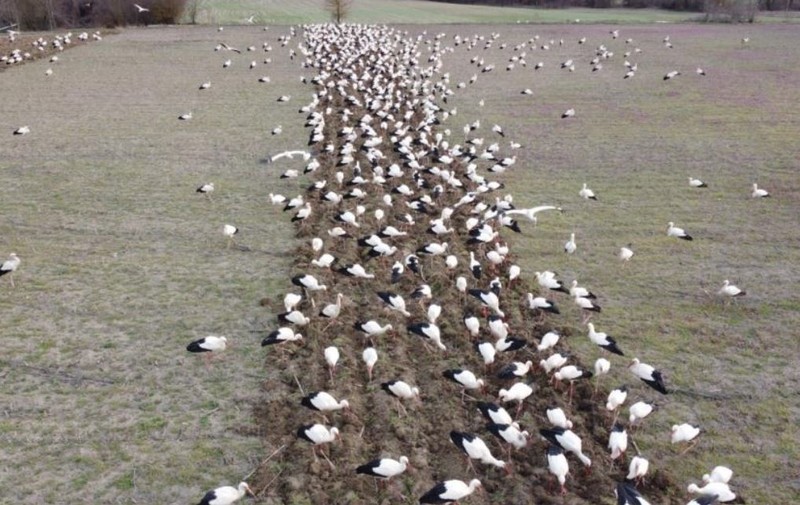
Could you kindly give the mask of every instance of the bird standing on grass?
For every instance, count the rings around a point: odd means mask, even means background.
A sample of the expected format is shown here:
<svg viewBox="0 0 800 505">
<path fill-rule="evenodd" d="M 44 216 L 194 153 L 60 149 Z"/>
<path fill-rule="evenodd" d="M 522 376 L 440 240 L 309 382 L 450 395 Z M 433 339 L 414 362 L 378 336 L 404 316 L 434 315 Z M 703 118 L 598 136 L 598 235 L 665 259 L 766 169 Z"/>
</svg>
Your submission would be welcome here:
<svg viewBox="0 0 800 505">
<path fill-rule="evenodd" d="M 746 295 L 746 292 L 742 290 L 735 285 L 731 284 L 729 280 L 725 280 L 722 287 L 718 292 L 718 295 L 728 299 L 730 299 Z"/>
<path fill-rule="evenodd" d="M 684 229 L 674 226 L 673 221 L 668 223 L 667 235 L 673 237 L 679 238 L 684 240 L 691 241 L 694 239 L 687 233 L 686 233 Z"/>
<path fill-rule="evenodd" d="M 17 253 L 12 252 L 7 260 L 0 265 L 0 276 L 8 274 L 10 282 L 12 287 L 16 287 L 15 286 L 13 278 L 13 273 L 19 266 L 21 262 L 20 258 L 15 254 Z"/>
<path fill-rule="evenodd" d="M 634 358 L 630 364 L 629 369 L 633 374 L 652 388 L 661 393 L 667 395 L 668 391 L 665 385 L 661 372 L 657 370 L 651 365 L 640 362 L 638 358 Z"/>
<path fill-rule="evenodd" d="M 198 504 L 199 505 L 230 505 L 237 501 L 247 494 L 250 496 L 255 497 L 255 495 L 249 487 L 247 483 L 241 482 L 237 487 L 227 486 L 220 487 L 207 492 Z"/>
<path fill-rule="evenodd" d="M 210 198 L 211 194 L 214 190 L 214 184 L 215 183 L 211 182 L 210 183 L 206 183 L 198 187 L 196 190 L 197 193 L 205 194 L 206 196 Z"/>
<path fill-rule="evenodd" d="M 770 193 L 767 191 L 758 187 L 757 183 L 753 183 L 753 189 L 751 195 L 752 198 L 761 198 L 770 197 Z"/>
<path fill-rule="evenodd" d="M 227 345 L 227 338 L 223 336 L 208 336 L 191 342 L 187 347 L 187 351 L 194 353 L 209 353 L 204 355 L 204 358 L 208 367 L 211 357 L 210 353 L 225 350 Z"/>
</svg>

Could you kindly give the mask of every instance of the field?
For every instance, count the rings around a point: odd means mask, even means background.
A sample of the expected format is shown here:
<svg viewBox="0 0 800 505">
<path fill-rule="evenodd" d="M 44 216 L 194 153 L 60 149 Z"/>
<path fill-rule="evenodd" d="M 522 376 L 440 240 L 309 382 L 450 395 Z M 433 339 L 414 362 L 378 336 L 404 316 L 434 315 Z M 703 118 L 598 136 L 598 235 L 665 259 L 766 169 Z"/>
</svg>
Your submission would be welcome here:
<svg viewBox="0 0 800 505">
<path fill-rule="evenodd" d="M 276 40 L 285 27 L 174 28 L 133 29 L 64 53 L 50 78 L 43 75 L 49 64 L 41 60 L 3 73 L 4 111 L 0 121 L 0 170 L 2 180 L 0 254 L 16 251 L 23 260 L 13 288 L 0 278 L 0 323 L 4 337 L 0 464 L 5 500 L 18 503 L 186 503 L 199 499 L 205 489 L 239 480 L 256 470 L 260 503 L 316 503 L 325 491 L 332 503 L 360 503 L 374 488 L 348 473 L 373 446 L 346 445 L 337 473 L 311 464 L 311 484 L 289 478 L 312 457 L 288 435 L 297 408 L 294 375 L 306 385 L 325 382 L 320 358 L 310 375 L 291 358 L 310 363 L 320 345 L 309 344 L 275 364 L 275 351 L 259 349 L 260 329 L 274 328 L 278 301 L 288 289 L 296 240 L 287 216 L 268 204 L 268 192 L 296 195 L 308 182 L 280 183 L 280 171 L 303 166 L 297 159 L 265 164 L 269 154 L 306 145 L 307 136 L 296 108 L 310 99 L 310 88 L 298 88 L 299 69 Z M 408 30 L 462 35 L 502 33 L 492 49 L 467 51 L 461 46 L 444 61 L 452 86 L 478 72 L 479 80 L 448 101 L 459 112 L 445 125 L 460 142 L 462 125 L 480 118 L 485 138 L 492 123 L 502 124 L 507 138 L 523 143 L 515 165 L 501 177 L 519 207 L 553 203 L 565 212 L 542 216 L 537 227 L 522 221 L 522 235 L 503 232 L 526 279 L 547 268 L 598 291 L 604 312 L 593 319 L 598 328 L 616 336 L 624 350 L 662 368 L 674 391 L 636 442 L 680 489 L 719 463 L 735 469 L 735 488 L 748 504 L 788 503 L 797 494 L 800 406 L 796 396 L 798 348 L 793 330 L 800 322 L 797 219 L 800 208 L 796 138 L 800 108 L 794 92 L 800 84 L 796 50 L 800 34 L 790 26 L 725 26 L 673 25 L 623 26 L 618 41 L 607 35 L 614 25 L 570 26 L 407 26 Z M 553 322 L 568 336 L 567 345 L 587 364 L 597 357 L 575 312 L 564 299 L 565 314 Z M 190 340 L 209 334 L 226 334 L 235 345 L 209 368 L 183 349 Z M 697 448 L 681 458 L 668 443 L 669 426 L 683 421 L 699 424 L 705 431 Z M 512 47 L 535 35 L 566 42 L 550 51 L 528 51 L 528 67 L 504 71 Z M 340 390 L 355 395 L 365 381 L 357 357 L 347 356 Z M 622 54 L 628 36 L 642 49 L 637 76 L 623 81 Z M 724 305 L 713 295 L 726 278 L 749 292 L 737 304 Z M 272 53 L 215 53 L 212 47 L 220 40 L 241 48 L 270 41 Z M 594 74 L 587 60 L 600 42 L 618 53 Z M 669 240 L 664 231 L 669 220 L 696 236 L 692 243 Z M 422 443 L 435 443 L 394 418 L 389 429 Z M 228 249 L 220 231 L 224 222 L 241 227 L 237 245 Z M 630 242 L 636 254 L 624 269 L 614 258 L 617 248 Z M 456 454 L 440 440 L 426 460 L 435 461 Z M 498 67 L 486 75 L 468 62 L 473 53 Z M 578 253 L 568 257 L 560 250 L 572 230 L 577 234 Z M 621 365 L 605 380 L 608 386 L 632 380 Z M 577 193 L 584 181 L 598 193 L 598 202 L 580 200 Z M 211 200 L 195 193 L 194 188 L 210 180 L 218 187 Z M 749 199 L 752 182 L 771 190 L 772 199 Z M 430 384 L 426 398 L 455 391 L 447 385 Z M 707 181 L 707 191 L 688 188 L 688 175 Z M 415 497 L 423 475 L 421 470 L 405 484 Z M 248 71 L 247 64 L 267 55 L 273 62 Z M 576 59 L 575 73 L 557 69 L 568 57 Z M 13 138 L 9 132 L 27 123 L 31 134 Z M 442 420 L 421 415 L 420 431 Z M 683 74 L 665 83 L 661 76 L 674 68 Z M 577 116 L 562 122 L 559 114 L 572 106 Z M 572 494 L 553 503 L 587 503 Z M 526 412 L 524 421 L 537 426 L 539 413 Z M 599 451 L 596 474 L 609 469 Z M 193 120 L 178 123 L 177 115 L 192 111 Z M 294 96 L 287 105 L 274 102 L 284 93 Z M 468 503 L 494 503 L 487 494 Z M 268 134 L 278 124 L 284 128 L 279 137 Z M 531 66 L 540 60 L 546 66 L 535 74 Z M 669 34 L 675 49 L 661 45 Z"/>
<path fill-rule="evenodd" d="M 648 9 L 534 9 L 509 7 L 499 8 L 476 5 L 462 5 L 430 2 L 415 0 L 400 0 L 388 2 L 384 0 L 360 0 L 352 3 L 348 20 L 354 22 L 411 23 L 576 23 L 624 23 L 683 22 L 698 17 L 697 13 L 685 13 Z M 329 21 L 330 17 L 321 6 L 321 0 L 301 0 L 290 2 L 275 0 L 240 0 L 233 2 L 218 0 L 200 0 L 196 22 L 216 24 L 246 24 L 246 20 L 253 15 L 255 24 L 286 24 Z"/>
</svg>

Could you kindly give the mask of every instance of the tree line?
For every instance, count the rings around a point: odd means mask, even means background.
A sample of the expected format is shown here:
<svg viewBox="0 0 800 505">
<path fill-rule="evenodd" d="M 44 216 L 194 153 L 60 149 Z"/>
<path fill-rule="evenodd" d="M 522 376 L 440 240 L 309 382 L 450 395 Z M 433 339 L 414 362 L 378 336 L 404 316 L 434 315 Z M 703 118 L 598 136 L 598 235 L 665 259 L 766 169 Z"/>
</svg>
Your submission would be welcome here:
<svg viewBox="0 0 800 505">
<path fill-rule="evenodd" d="M 134 24 L 173 24 L 180 21 L 188 3 L 195 0 L 124 0 L 0 0 L 0 26 L 15 25 L 20 30 L 45 30 L 66 27 L 110 27 Z M 143 11 L 135 7 L 135 3 L 147 10 Z"/>
</svg>

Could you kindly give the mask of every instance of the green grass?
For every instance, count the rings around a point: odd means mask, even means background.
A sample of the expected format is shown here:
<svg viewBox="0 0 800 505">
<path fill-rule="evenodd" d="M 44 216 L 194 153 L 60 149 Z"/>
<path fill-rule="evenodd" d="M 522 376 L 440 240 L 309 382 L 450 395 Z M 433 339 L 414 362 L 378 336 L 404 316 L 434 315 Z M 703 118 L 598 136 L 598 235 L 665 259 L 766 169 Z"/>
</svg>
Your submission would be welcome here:
<svg viewBox="0 0 800 505">
<path fill-rule="evenodd" d="M 512 7 L 494 7 L 478 5 L 463 5 L 413 0 L 353 0 L 347 21 L 361 23 L 466 23 L 470 24 L 483 23 L 509 24 L 514 23 L 576 23 L 605 23 L 624 24 L 666 22 L 670 23 L 690 21 L 698 17 L 698 13 L 687 13 L 649 9 L 539 9 Z M 330 21 L 330 14 L 324 9 L 324 0 L 300 0 L 292 2 L 273 0 L 241 0 L 234 2 L 218 0 L 200 0 L 197 22 L 207 24 L 245 24 L 245 20 L 251 16 L 255 16 L 254 20 L 256 25 L 275 24 L 294 24 Z"/>
<path fill-rule="evenodd" d="M 581 8 L 559 9 L 544 9 L 513 7 L 497 7 L 478 5 L 464 5 L 414 0 L 353 0 L 346 22 L 368 23 L 425 24 L 504 24 L 525 23 L 548 24 L 626 24 L 681 23 L 702 20 L 702 13 L 682 12 L 654 9 L 593 9 Z M 221 0 L 200 0 L 196 21 L 201 24 L 234 25 L 246 24 L 246 20 L 253 15 L 255 25 L 278 25 L 326 22 L 331 19 L 324 7 L 324 0 L 300 0 L 289 2 L 278 0 L 238 0 L 234 2 Z M 800 17 L 781 13 L 763 13 L 757 17 L 757 23 L 800 23 Z M 190 19 L 187 13 L 184 23 Z"/>
</svg>

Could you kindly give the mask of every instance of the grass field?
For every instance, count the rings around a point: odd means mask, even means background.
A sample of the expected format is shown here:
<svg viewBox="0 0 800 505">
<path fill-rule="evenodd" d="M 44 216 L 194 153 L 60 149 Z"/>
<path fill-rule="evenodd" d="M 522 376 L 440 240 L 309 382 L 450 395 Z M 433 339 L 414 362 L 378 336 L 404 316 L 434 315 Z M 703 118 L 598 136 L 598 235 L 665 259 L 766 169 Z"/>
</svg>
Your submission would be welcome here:
<svg viewBox="0 0 800 505">
<path fill-rule="evenodd" d="M 538 9 L 514 7 L 493 7 L 478 5 L 463 5 L 414 0 L 354 0 L 347 21 L 362 23 L 391 23 L 428 24 L 432 23 L 505 24 L 519 23 L 576 24 L 608 24 L 679 23 L 699 20 L 703 15 L 699 13 L 649 9 L 590 9 L 582 8 L 560 9 Z M 253 15 L 255 24 L 286 24 L 326 22 L 331 19 L 324 7 L 324 0 L 298 0 L 291 2 L 276 0 L 238 0 L 234 2 L 219 0 L 199 0 L 196 22 L 203 24 L 244 24 Z M 793 13 L 764 13 L 758 17 L 758 23 L 797 23 L 800 19 Z"/>
<path fill-rule="evenodd" d="M 509 7 L 500 8 L 477 5 L 462 5 L 412 0 L 357 0 L 352 3 L 348 21 L 364 23 L 473 23 L 574 23 L 576 19 L 581 23 L 626 23 L 683 22 L 697 18 L 698 14 L 646 9 L 637 10 L 623 9 L 536 9 Z M 242 24 L 252 15 L 256 24 L 289 24 L 330 21 L 330 16 L 321 0 L 301 0 L 293 2 L 285 2 L 273 0 L 241 0 L 234 2 L 215 0 L 200 0 L 197 19 L 198 23 L 223 24 Z"/>
<path fill-rule="evenodd" d="M 240 480 L 272 451 L 270 427 L 255 424 L 253 408 L 261 415 L 275 378 L 287 372 L 264 366 L 255 330 L 274 325 L 272 312 L 257 302 L 287 292 L 293 229 L 265 197 L 272 189 L 295 195 L 298 185 L 278 183 L 278 172 L 301 162 L 261 163 L 269 153 L 306 144 L 297 109 L 309 96 L 297 84 L 298 69 L 274 40 L 286 30 L 227 27 L 223 35 L 211 28 L 159 28 L 132 30 L 65 53 L 48 79 L 41 61 L 3 73 L 4 109 L 0 139 L 0 254 L 16 251 L 23 260 L 14 288 L 0 278 L 0 324 L 4 338 L 0 463 L 7 469 L 0 477 L 7 500 L 19 503 L 188 503 L 207 488 Z M 800 34 L 790 26 L 728 26 L 660 25 L 623 27 L 620 40 L 610 41 L 609 26 L 514 27 L 426 27 L 429 32 L 465 35 L 501 31 L 507 50 L 456 50 L 445 63 L 453 84 L 479 72 L 468 60 L 475 53 L 498 66 L 449 102 L 459 110 L 449 126 L 458 137 L 464 124 L 480 117 L 486 138 L 494 121 L 523 146 L 515 166 L 503 177 L 520 207 L 549 203 L 564 206 L 565 214 L 546 216 L 510 242 L 525 275 L 547 268 L 598 291 L 605 311 L 594 319 L 599 329 L 616 336 L 624 350 L 664 369 L 668 383 L 678 388 L 659 413 L 637 444 L 682 487 L 718 463 L 734 468 L 736 488 L 749 503 L 788 503 L 797 493 L 800 405 L 795 394 L 798 310 L 798 159 L 795 147 L 800 107 L 794 93 L 800 83 L 795 51 Z M 210 370 L 183 350 L 188 341 L 208 334 L 226 334 L 235 344 Z M 694 422 L 707 430 L 699 446 L 682 459 L 668 446 L 667 432 L 673 422 Z M 535 34 L 567 42 L 551 52 L 529 52 L 527 68 L 503 71 L 512 47 Z M 247 62 L 265 57 L 212 52 L 220 39 L 242 48 L 271 40 L 273 64 L 248 71 Z M 572 333 L 568 344 L 588 362 L 596 356 L 573 312 L 567 310 L 562 325 Z M 623 82 L 622 56 L 628 36 L 642 49 L 637 77 Z M 727 277 L 749 293 L 739 304 L 724 306 L 712 296 Z M 591 49 L 602 41 L 619 54 L 599 73 L 590 73 Z M 687 229 L 697 240 L 680 244 L 664 236 L 668 220 Z M 220 230 L 225 221 L 241 227 L 240 247 L 227 249 Z M 630 242 L 637 256 L 623 270 L 614 259 L 616 249 Z M 773 192 L 772 200 L 754 201 L 748 197 L 753 181 Z M 560 251 L 571 230 L 576 232 L 579 252 L 568 258 Z M 210 180 L 218 185 L 212 201 L 194 193 L 195 187 Z M 576 195 L 584 181 L 598 193 L 599 202 L 585 202 Z M 708 191 L 692 191 L 685 180 L 689 174 L 708 181 Z M 574 74 L 556 69 L 567 57 L 577 60 Z M 624 370 L 616 369 L 607 385 L 630 380 Z M 290 503 L 289 497 L 266 494 L 265 503 Z M 13 138 L 9 132 L 27 123 L 30 135 Z M 684 74 L 666 83 L 661 76 L 674 67 Z M 577 117 L 562 122 L 557 116 L 573 106 Z M 274 104 L 281 94 L 294 95 L 289 105 Z M 676 48 L 667 51 L 660 42 L 669 34 Z M 271 138 L 268 131 L 280 123 L 285 133 Z M 195 118 L 180 124 L 176 116 L 191 111 Z M 535 75 L 531 65 L 541 59 L 546 67 Z M 196 86 L 208 79 L 213 88 L 200 92 Z M 230 56 L 235 64 L 225 71 L 220 63 Z M 694 75 L 697 65 L 707 69 L 707 78 Z M 258 84 L 260 75 L 271 75 L 271 84 Z M 744 33 L 752 38 L 748 47 L 739 44 Z"/>
</svg>

